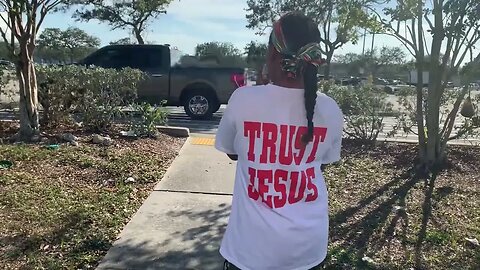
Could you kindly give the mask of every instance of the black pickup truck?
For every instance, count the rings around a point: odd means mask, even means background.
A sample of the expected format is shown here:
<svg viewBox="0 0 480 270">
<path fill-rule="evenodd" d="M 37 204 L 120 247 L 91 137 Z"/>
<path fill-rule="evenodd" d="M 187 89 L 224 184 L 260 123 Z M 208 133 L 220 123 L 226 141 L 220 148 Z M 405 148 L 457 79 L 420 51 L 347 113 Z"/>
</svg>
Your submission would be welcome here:
<svg viewBox="0 0 480 270">
<path fill-rule="evenodd" d="M 226 104 L 233 91 L 245 84 L 244 69 L 215 66 L 204 64 L 192 57 L 187 56 L 167 45 L 112 45 L 101 48 L 76 64 L 91 66 L 96 66 L 106 68 L 123 68 L 128 67 L 142 70 L 148 74 L 149 78 L 138 90 L 139 100 L 159 105 L 162 101 L 167 101 L 167 105 L 178 106 L 184 106 L 186 113 L 193 119 L 210 119 L 213 113 L 219 110 L 221 104 Z"/>
</svg>

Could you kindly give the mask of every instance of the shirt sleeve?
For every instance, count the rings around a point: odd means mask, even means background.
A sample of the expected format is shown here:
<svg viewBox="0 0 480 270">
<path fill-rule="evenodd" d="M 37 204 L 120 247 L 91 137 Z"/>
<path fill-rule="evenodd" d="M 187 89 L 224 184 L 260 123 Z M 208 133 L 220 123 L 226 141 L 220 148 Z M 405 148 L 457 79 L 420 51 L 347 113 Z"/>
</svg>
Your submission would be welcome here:
<svg viewBox="0 0 480 270">
<path fill-rule="evenodd" d="M 329 164 L 337 162 L 341 159 L 341 154 L 342 142 L 343 132 L 344 122 L 343 115 L 339 109 L 338 110 L 338 114 L 336 118 L 335 128 L 333 133 L 332 134 L 333 138 L 331 146 L 328 151 L 324 154 L 322 161 L 323 164 Z"/>
<path fill-rule="evenodd" d="M 237 131 L 236 127 L 235 114 L 235 107 L 234 94 L 230 99 L 227 106 L 219 125 L 216 136 L 215 145 L 216 149 L 227 154 L 236 155 L 237 153 L 235 149 L 235 145 L 234 144 Z"/>
</svg>

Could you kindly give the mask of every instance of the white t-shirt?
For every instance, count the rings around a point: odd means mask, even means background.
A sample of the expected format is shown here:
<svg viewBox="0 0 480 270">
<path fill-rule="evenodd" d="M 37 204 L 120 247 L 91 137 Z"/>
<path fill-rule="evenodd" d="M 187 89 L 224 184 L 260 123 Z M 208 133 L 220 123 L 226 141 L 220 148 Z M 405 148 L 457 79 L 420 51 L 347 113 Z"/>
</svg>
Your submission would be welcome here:
<svg viewBox="0 0 480 270">
<path fill-rule="evenodd" d="M 301 136 L 308 131 L 304 101 L 304 90 L 279 87 L 270 84 L 263 86 L 250 86 L 237 89 L 231 98 L 219 127 L 216 138 L 216 149 L 229 154 L 237 154 L 238 158 L 231 213 L 220 251 L 223 257 L 242 270 L 307 270 L 319 264 L 326 258 L 328 238 L 328 195 L 320 165 L 336 162 L 340 159 L 340 155 L 343 127 L 343 116 L 336 102 L 324 94 L 318 94 L 314 116 L 315 129 L 313 142 L 304 148 L 300 140 Z"/>
</svg>

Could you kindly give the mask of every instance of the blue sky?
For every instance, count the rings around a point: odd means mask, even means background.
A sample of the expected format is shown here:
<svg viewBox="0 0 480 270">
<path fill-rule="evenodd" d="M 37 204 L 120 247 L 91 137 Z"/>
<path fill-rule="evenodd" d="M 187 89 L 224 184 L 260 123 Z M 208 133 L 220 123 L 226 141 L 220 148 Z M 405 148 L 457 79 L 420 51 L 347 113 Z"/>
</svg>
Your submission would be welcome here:
<svg viewBox="0 0 480 270">
<path fill-rule="evenodd" d="M 177 47 L 184 52 L 192 54 L 197 44 L 211 41 L 230 42 L 242 50 L 251 40 L 266 42 L 267 36 L 257 36 L 254 30 L 247 29 L 246 11 L 247 5 L 245 0 L 174 0 L 167 9 L 167 15 L 162 15 L 151 23 L 144 36 L 147 41 L 159 44 L 170 44 Z M 71 18 L 73 12 L 48 14 L 42 28 L 56 27 L 63 29 L 74 26 L 100 38 L 103 46 L 112 41 L 131 36 L 128 30 L 113 30 L 107 25 L 94 20 L 89 22 L 78 22 Z M 382 35 L 375 35 L 375 47 L 390 46 L 403 46 L 393 37 Z M 357 45 L 349 43 L 337 51 L 336 55 L 351 52 L 362 53 L 363 38 Z M 371 47 L 372 35 L 366 35 L 366 45 L 367 49 Z M 427 43 L 432 38 L 427 35 Z"/>
<path fill-rule="evenodd" d="M 167 9 L 167 15 L 160 15 L 160 17 L 152 22 L 144 36 L 147 41 L 161 44 L 166 43 L 176 46 L 181 50 L 187 53 L 193 53 L 195 46 L 199 43 L 214 41 L 231 42 L 240 48 L 244 48 L 246 44 L 253 40 L 263 41 L 266 37 L 260 37 L 255 35 L 255 31 L 246 29 L 246 21 L 245 16 L 246 0 L 175 0 Z M 112 31 L 107 24 L 102 24 L 97 21 L 85 22 L 77 22 L 71 18 L 72 12 L 67 13 L 57 13 L 49 15 L 46 19 L 42 28 L 58 27 L 63 29 L 72 26 L 78 27 L 93 35 L 99 37 L 102 41 L 102 45 L 106 45 L 111 41 L 126 37 L 131 36 L 128 30 L 118 30 Z"/>
<path fill-rule="evenodd" d="M 265 42 L 267 37 L 255 35 L 255 31 L 246 28 L 247 22 L 245 17 L 247 5 L 245 0 L 175 0 L 167 9 L 167 14 L 160 17 L 151 23 L 145 35 L 147 41 L 161 44 L 168 43 L 187 53 L 193 53 L 196 45 L 200 43 L 212 41 L 230 42 L 242 50 L 251 40 Z M 102 24 L 97 21 L 85 22 L 78 22 L 71 18 L 72 12 L 49 14 L 44 23 L 42 28 L 56 27 L 63 29 L 73 26 L 78 27 L 93 35 L 99 37 L 102 41 L 102 45 L 106 45 L 111 41 L 130 36 L 129 30 L 118 30 L 112 31 L 107 24 Z M 377 38 L 375 45 L 379 47 L 383 45 L 399 45 L 394 38 L 387 37 Z M 359 45 L 348 44 L 338 52 L 340 53 L 352 52 L 361 52 L 362 46 L 361 41 Z M 371 37 L 367 36 L 367 48 L 371 43 Z"/>
</svg>

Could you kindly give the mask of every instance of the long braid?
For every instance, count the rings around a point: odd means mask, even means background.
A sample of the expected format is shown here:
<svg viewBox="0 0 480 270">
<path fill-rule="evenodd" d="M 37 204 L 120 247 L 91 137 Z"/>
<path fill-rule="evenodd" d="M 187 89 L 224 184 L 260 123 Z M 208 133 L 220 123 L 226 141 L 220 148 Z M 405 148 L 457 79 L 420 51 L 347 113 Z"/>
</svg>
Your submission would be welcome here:
<svg viewBox="0 0 480 270">
<path fill-rule="evenodd" d="M 324 62 L 321 58 L 321 51 L 318 45 L 321 39 L 318 25 L 312 20 L 300 13 L 294 12 L 285 15 L 274 25 L 272 33 L 270 37 L 270 43 L 276 51 L 283 55 L 282 63 L 282 69 L 285 73 L 288 79 L 295 80 L 303 75 L 304 89 L 304 102 L 308 126 L 307 133 L 302 135 L 301 140 L 305 147 L 313 141 L 315 128 L 313 121 L 317 95 L 317 79 L 318 67 Z"/>
<path fill-rule="evenodd" d="M 304 83 L 305 89 L 304 93 L 305 103 L 306 116 L 308 124 L 308 129 L 307 133 L 302 136 L 302 142 L 306 145 L 313 140 L 314 132 L 314 127 L 313 118 L 316 104 L 317 92 L 317 74 L 318 70 L 317 67 L 311 64 L 307 64 L 305 68 L 304 75 Z"/>
</svg>

